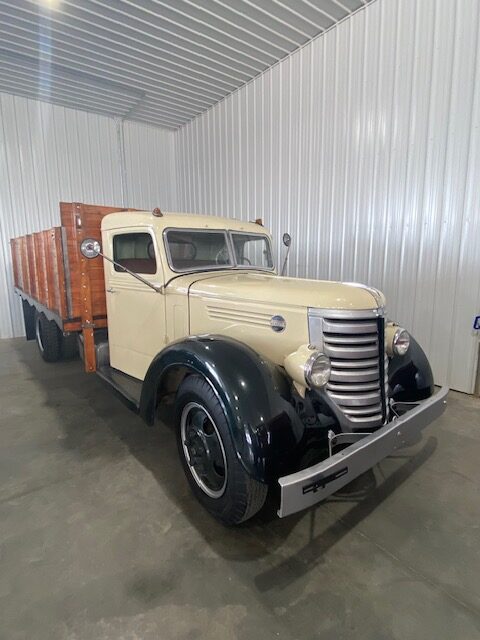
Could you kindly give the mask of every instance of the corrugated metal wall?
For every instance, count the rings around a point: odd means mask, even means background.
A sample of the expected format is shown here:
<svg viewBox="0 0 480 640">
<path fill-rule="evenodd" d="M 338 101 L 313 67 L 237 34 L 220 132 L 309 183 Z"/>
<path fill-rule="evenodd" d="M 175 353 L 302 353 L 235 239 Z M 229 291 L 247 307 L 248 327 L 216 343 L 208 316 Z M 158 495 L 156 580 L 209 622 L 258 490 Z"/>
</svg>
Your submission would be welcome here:
<svg viewBox="0 0 480 640">
<path fill-rule="evenodd" d="M 125 157 L 127 190 L 127 200 L 130 206 L 149 210 L 158 207 L 164 210 L 176 210 L 177 206 L 174 136 L 172 132 L 149 126 L 144 126 L 131 122 L 124 122 Z"/>
<path fill-rule="evenodd" d="M 479 342 L 472 329 L 473 314 L 480 313 L 480 101 L 479 8 L 478 0 L 379 0 L 298 51 L 178 131 L 177 136 L 177 173 L 182 209 L 253 219 L 262 216 L 279 243 L 282 232 L 289 230 L 294 239 L 289 269 L 291 275 L 365 282 L 380 288 L 387 294 L 389 315 L 410 329 L 430 355 L 437 382 L 472 393 Z"/>
<path fill-rule="evenodd" d="M 17 297 L 13 294 L 9 241 L 11 237 L 33 232 L 59 224 L 59 201 L 77 201 L 143 208 L 159 206 L 169 209 L 176 208 L 176 195 L 172 132 L 135 123 L 124 123 L 123 146 L 119 134 L 120 123 L 110 118 L 50 105 L 42 102 L 0 94 L 0 338 L 23 334 L 23 322 Z"/>
</svg>

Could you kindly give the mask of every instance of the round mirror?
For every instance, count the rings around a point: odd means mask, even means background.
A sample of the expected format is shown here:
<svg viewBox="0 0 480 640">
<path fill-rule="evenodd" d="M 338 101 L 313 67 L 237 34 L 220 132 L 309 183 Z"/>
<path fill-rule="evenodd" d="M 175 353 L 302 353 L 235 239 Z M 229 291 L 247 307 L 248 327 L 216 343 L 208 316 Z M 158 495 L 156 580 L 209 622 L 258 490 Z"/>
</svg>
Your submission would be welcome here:
<svg viewBox="0 0 480 640">
<path fill-rule="evenodd" d="M 291 237 L 289 233 L 284 233 L 283 236 L 282 241 L 283 239 L 283 244 L 287 247 L 289 247 L 291 243 Z"/>
<path fill-rule="evenodd" d="M 88 238 L 83 240 L 80 246 L 80 251 L 84 257 L 89 259 L 96 258 L 100 254 L 101 250 L 101 246 L 99 240 Z"/>
</svg>

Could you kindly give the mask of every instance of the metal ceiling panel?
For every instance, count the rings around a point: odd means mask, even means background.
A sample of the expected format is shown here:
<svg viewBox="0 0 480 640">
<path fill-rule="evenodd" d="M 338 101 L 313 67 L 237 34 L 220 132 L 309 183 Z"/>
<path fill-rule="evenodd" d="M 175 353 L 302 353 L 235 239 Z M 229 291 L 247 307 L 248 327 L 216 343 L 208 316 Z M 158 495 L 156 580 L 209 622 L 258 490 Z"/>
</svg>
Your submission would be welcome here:
<svg viewBox="0 0 480 640">
<path fill-rule="evenodd" d="M 171 129 L 178 128 L 295 50 L 367 4 L 368 0 L 114 0 L 107 3 L 102 0 L 0 0 L 0 91 L 38 99 L 95 113 L 139 121 Z"/>
</svg>

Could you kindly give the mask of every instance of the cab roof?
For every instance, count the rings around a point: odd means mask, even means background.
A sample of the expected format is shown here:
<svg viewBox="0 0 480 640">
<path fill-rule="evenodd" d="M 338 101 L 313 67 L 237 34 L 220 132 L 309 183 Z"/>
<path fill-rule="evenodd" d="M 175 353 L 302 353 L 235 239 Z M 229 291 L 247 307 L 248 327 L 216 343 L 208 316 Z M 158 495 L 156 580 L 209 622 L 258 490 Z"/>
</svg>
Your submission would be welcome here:
<svg viewBox="0 0 480 640">
<path fill-rule="evenodd" d="M 217 216 L 205 215 L 186 213 L 173 213 L 167 212 L 160 216 L 156 216 L 150 211 L 126 211 L 111 213 L 103 217 L 101 226 L 103 230 L 143 226 L 152 228 L 160 232 L 167 228 L 210 229 L 220 229 L 258 233 L 270 235 L 266 228 L 254 222 L 249 222 L 236 219 Z"/>
</svg>

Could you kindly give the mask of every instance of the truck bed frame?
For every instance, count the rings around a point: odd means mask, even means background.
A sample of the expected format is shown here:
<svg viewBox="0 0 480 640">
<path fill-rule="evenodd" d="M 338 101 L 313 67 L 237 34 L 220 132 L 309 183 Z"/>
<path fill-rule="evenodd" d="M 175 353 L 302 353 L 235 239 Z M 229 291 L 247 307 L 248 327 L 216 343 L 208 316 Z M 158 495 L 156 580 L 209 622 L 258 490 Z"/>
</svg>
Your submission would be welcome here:
<svg viewBox="0 0 480 640">
<path fill-rule="evenodd" d="M 94 330 L 107 327 L 106 298 L 102 260 L 89 260 L 83 257 L 79 248 L 83 238 L 95 238 L 101 242 L 101 223 L 103 216 L 118 211 L 132 211 L 136 210 L 119 207 L 60 202 L 61 226 L 15 238 L 10 241 L 12 257 L 15 290 L 23 301 L 26 330 L 29 337 L 31 323 L 27 315 L 31 306 L 55 322 L 63 333 L 81 332 L 84 349 L 85 370 L 90 373 L 96 370 Z"/>
</svg>

